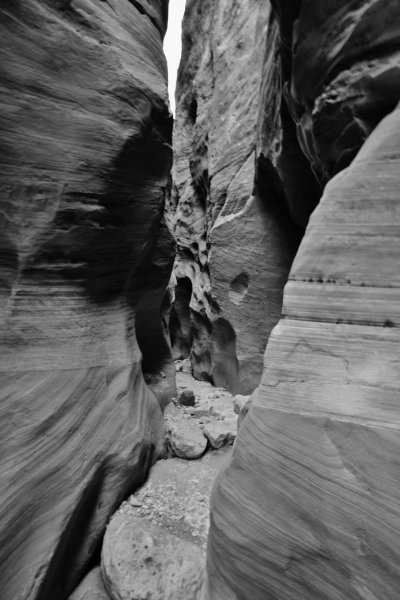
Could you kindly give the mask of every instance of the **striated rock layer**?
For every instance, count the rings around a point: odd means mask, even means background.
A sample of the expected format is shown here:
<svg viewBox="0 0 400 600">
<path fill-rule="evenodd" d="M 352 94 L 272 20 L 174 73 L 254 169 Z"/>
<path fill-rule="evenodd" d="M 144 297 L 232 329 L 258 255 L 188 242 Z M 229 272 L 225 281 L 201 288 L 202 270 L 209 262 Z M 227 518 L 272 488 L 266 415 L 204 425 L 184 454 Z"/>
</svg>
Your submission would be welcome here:
<svg viewBox="0 0 400 600">
<path fill-rule="evenodd" d="M 305 207 L 299 209 L 298 223 L 304 225 L 315 202 L 315 180 L 297 143 L 294 125 L 287 113 L 289 128 L 284 129 L 281 118 L 280 69 L 274 58 L 277 51 L 277 22 L 271 19 L 269 4 L 250 0 L 188 0 L 183 25 L 183 54 L 178 76 L 176 121 L 174 131 L 174 189 L 168 211 L 168 219 L 178 245 L 178 253 L 174 271 L 175 300 L 171 320 L 171 333 L 176 357 L 191 357 L 194 375 L 227 387 L 234 392 L 248 393 L 258 384 L 262 369 L 262 357 L 270 331 L 279 319 L 283 287 L 300 238 L 300 232 L 289 217 L 287 197 L 290 185 L 282 186 L 281 177 L 291 166 L 299 164 L 303 180 L 295 194 L 303 193 Z M 276 87 L 275 95 L 265 83 L 272 81 Z M 267 104 L 270 110 L 268 116 L 263 111 Z M 288 152 L 287 143 L 289 137 L 292 142 Z"/>
<path fill-rule="evenodd" d="M 252 407 L 241 426 L 231 465 L 222 475 L 214 488 L 208 551 L 208 576 L 202 598 L 210 600 L 342 600 L 396 600 L 400 593 L 400 503 L 397 490 L 400 477 L 399 451 L 400 333 L 400 210 L 399 195 L 400 149 L 400 109 L 396 110 L 375 129 L 352 164 L 328 183 L 323 198 L 312 217 L 285 289 L 283 319 L 273 331 L 265 356 L 265 365 L 261 384 L 253 396 Z"/>
<path fill-rule="evenodd" d="M 162 416 L 157 400 L 143 382 L 141 356 L 147 371 L 158 370 L 171 355 L 161 319 L 161 306 L 173 259 L 173 247 L 162 216 L 171 163 L 171 125 L 167 102 L 166 67 L 162 49 L 168 2 L 160 0 L 107 0 L 26 0 L 22 2 L 2 1 L 0 9 L 1 166 L 0 267 L 1 291 L 0 355 L 1 359 L 0 483 L 0 586 L 2 600 L 66 599 L 90 566 L 99 546 L 106 521 L 121 501 L 143 478 L 160 448 Z"/>
</svg>

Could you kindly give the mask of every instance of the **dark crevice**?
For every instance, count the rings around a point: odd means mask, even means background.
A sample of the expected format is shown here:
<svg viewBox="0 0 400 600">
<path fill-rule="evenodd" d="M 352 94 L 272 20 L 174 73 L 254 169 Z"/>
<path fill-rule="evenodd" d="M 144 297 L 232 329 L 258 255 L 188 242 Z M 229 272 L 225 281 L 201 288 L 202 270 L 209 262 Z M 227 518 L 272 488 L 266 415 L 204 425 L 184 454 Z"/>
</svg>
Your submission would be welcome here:
<svg viewBox="0 0 400 600">
<path fill-rule="evenodd" d="M 162 216 L 162 208 L 159 220 L 155 221 L 153 227 L 154 234 L 152 242 L 143 256 L 140 265 L 130 275 L 126 290 L 126 296 L 128 303 L 135 311 L 135 327 L 137 340 L 142 356 L 142 369 L 144 374 L 159 373 L 171 360 L 171 351 L 167 321 L 167 315 L 169 308 L 169 302 L 166 298 L 165 293 L 172 269 L 175 252 L 175 246 Z"/>
<path fill-rule="evenodd" d="M 61 537 L 42 584 L 36 596 L 36 600 L 66 600 L 86 574 L 100 561 L 101 544 L 107 522 L 112 515 L 117 509 L 121 502 L 142 485 L 146 479 L 151 465 L 154 460 L 154 447 L 142 448 L 135 467 L 130 467 L 127 461 L 113 454 L 100 463 L 83 493 Z M 116 494 L 116 485 L 119 490 Z"/>
<path fill-rule="evenodd" d="M 175 300 L 171 311 L 170 324 L 170 332 L 173 355 L 174 359 L 183 359 L 189 357 L 193 339 L 190 303 L 192 295 L 192 281 L 187 277 L 178 278 L 175 290 Z"/>
<path fill-rule="evenodd" d="M 194 124 L 195 126 L 197 119 L 197 113 L 198 107 L 196 98 L 192 98 L 191 102 L 189 103 L 188 110 L 188 115 L 193 126 Z"/>
<path fill-rule="evenodd" d="M 229 321 L 223 318 L 218 318 L 213 324 L 212 342 L 213 364 L 212 378 L 215 385 L 224 387 L 233 393 L 237 393 L 239 386 L 239 365 L 236 352 L 236 334 L 232 326 Z"/>
<path fill-rule="evenodd" d="M 304 233 L 304 229 L 298 225 L 296 223 L 291 216 L 285 192 L 280 178 L 270 160 L 261 155 L 258 161 L 257 168 L 257 175 L 256 192 L 263 202 L 265 209 L 270 215 L 270 216 L 279 226 L 285 233 L 285 237 L 289 246 L 293 252 L 296 252 Z"/>
</svg>

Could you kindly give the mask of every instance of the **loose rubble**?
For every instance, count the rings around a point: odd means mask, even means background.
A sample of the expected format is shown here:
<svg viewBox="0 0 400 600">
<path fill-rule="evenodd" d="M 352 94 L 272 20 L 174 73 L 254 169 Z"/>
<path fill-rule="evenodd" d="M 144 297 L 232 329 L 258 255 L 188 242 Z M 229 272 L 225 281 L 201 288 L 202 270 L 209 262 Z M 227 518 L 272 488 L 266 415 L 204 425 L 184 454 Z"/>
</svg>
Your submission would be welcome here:
<svg viewBox="0 0 400 600">
<path fill-rule="evenodd" d="M 236 400 L 225 388 L 216 388 L 207 382 L 195 380 L 188 371 L 187 361 L 177 361 L 177 383 L 178 397 L 166 408 L 164 413 L 168 456 L 175 456 L 191 460 L 202 456 L 207 448 L 218 449 L 225 445 L 232 445 L 235 441 L 237 429 L 238 412 L 235 407 L 240 405 L 241 400 Z"/>
</svg>

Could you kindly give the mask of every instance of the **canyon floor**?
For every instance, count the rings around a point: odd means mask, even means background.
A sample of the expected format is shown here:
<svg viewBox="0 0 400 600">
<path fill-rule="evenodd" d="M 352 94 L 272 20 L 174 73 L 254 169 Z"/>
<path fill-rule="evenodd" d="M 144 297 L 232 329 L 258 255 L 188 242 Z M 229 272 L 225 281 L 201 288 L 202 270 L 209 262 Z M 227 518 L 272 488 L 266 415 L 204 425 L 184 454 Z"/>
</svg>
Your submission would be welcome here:
<svg viewBox="0 0 400 600">
<path fill-rule="evenodd" d="M 238 426 L 238 419 L 243 417 L 248 396 L 234 396 L 227 390 L 193 378 L 189 361 L 176 361 L 176 394 L 164 412 L 166 443 L 165 458 L 158 461 L 152 468 L 147 482 L 126 500 L 110 520 L 103 543 L 101 573 L 99 566 L 88 575 L 69 600 L 104 600 L 136 597 L 159 598 L 159 589 L 163 589 L 164 597 L 175 600 L 198 600 L 203 580 L 209 524 L 210 496 L 217 473 L 229 465 Z M 165 392 L 168 377 L 161 373 L 148 375 L 148 383 Z"/>
<path fill-rule="evenodd" d="M 209 523 L 209 501 L 213 483 L 218 472 L 228 464 L 232 453 L 233 436 L 227 436 L 225 440 L 221 439 L 222 447 L 214 449 L 209 441 L 204 455 L 197 459 L 189 460 L 173 456 L 157 462 L 152 469 L 146 484 L 124 502 L 119 509 L 119 513 L 146 519 L 171 533 L 197 544 L 205 554 Z M 195 396 L 195 406 L 181 407 L 176 403 L 171 403 L 171 407 L 166 410 L 166 420 L 174 423 L 180 430 L 195 427 L 224 428 L 226 423 L 237 426 L 237 415 L 234 411 L 234 397 L 225 389 L 215 387 L 207 382 L 194 379 L 190 373 L 178 369 L 185 368 L 185 362 L 177 361 L 177 399 L 186 390 L 192 390 Z"/>
</svg>

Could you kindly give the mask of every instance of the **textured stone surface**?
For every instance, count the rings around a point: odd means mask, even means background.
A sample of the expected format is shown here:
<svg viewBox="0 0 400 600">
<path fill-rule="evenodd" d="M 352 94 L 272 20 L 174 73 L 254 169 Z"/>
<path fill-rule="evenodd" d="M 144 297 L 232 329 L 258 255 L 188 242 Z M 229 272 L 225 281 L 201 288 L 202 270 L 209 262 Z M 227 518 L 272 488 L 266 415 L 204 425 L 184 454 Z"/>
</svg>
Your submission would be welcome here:
<svg viewBox="0 0 400 600">
<path fill-rule="evenodd" d="M 400 212 L 399 191 L 400 153 L 400 112 L 399 108 L 379 124 L 349 168 L 340 173 L 328 184 L 321 202 L 312 217 L 291 272 L 284 298 L 284 318 L 274 330 L 267 348 L 262 382 L 252 397 L 252 406 L 240 429 L 231 464 L 214 487 L 208 555 L 208 577 L 202 598 L 210 600 L 299 600 L 377 600 L 398 598 L 400 591 L 400 505 L 397 486 L 400 478 L 399 449 L 400 334 L 399 330 L 400 282 Z"/>
<path fill-rule="evenodd" d="M 84 579 L 75 591 L 70 597 L 69 600 L 111 600 L 103 584 L 100 567 L 97 567 L 90 572 Z"/>
<path fill-rule="evenodd" d="M 161 220 L 171 161 L 170 126 L 166 94 L 166 64 L 161 50 L 167 3 L 159 1 L 29 0 L 17 3 L 5 0 L 0 7 L 1 175 L 0 250 L 1 308 L 0 341 L 1 370 L 0 473 L 0 587 L 3 600 L 64 600 L 78 584 L 100 543 L 106 521 L 124 497 L 141 481 L 159 448 L 163 417 L 156 399 L 144 384 L 140 364 L 142 351 L 146 372 L 156 372 L 170 354 L 159 312 L 169 274 L 172 249 L 170 237 Z"/>
<path fill-rule="evenodd" d="M 195 404 L 195 395 L 193 391 L 193 390 L 188 389 L 184 389 L 180 394 L 177 401 L 180 405 L 189 407 L 190 406 L 194 406 Z"/>
<path fill-rule="evenodd" d="M 280 76 L 272 60 L 264 70 L 264 61 L 270 36 L 276 43 L 276 23 L 270 32 L 270 3 L 253 0 L 189 0 L 183 24 L 183 56 L 178 77 L 176 122 L 174 133 L 174 189 L 168 211 L 168 220 L 177 240 L 178 256 L 174 270 L 175 300 L 171 326 L 175 357 L 191 355 L 194 376 L 210 380 L 235 392 L 251 393 L 259 381 L 262 368 L 262 356 L 269 333 L 280 317 L 283 287 L 298 243 L 298 233 L 288 216 L 283 192 L 269 184 L 259 164 L 261 155 L 272 142 L 260 125 L 260 116 L 267 101 L 261 87 L 263 79 L 270 80 L 272 70 L 277 81 Z M 282 134 L 279 122 L 271 135 L 277 143 Z M 271 127 L 276 115 L 272 109 L 268 121 Z"/>
<path fill-rule="evenodd" d="M 236 437 L 237 427 L 237 422 L 236 418 L 231 420 L 218 420 L 205 424 L 204 429 L 204 434 L 209 441 L 212 448 L 218 449 L 227 444 L 233 444 Z"/>
<path fill-rule="evenodd" d="M 339 0 L 332 0 L 328 2 L 296 0 L 289 3 L 284 0 L 272 0 L 280 23 L 283 85 L 288 108 L 296 122 L 298 135 L 302 148 L 323 184 L 334 174 L 349 164 L 365 140 L 380 120 L 396 106 L 400 93 L 400 5 L 398 0 L 355 0 L 350 3 Z"/>
<path fill-rule="evenodd" d="M 175 141 L 174 190 L 167 217 L 178 242 L 178 258 L 174 269 L 175 300 L 171 325 L 176 356 L 191 356 L 195 377 L 209 378 L 235 392 L 250 393 L 258 382 L 262 366 L 261 356 L 272 327 L 279 319 L 283 287 L 299 239 L 288 215 L 301 227 L 305 226 L 322 193 L 323 187 L 332 176 L 349 164 L 377 123 L 395 107 L 400 93 L 400 5 L 398 0 L 354 0 L 350 6 L 342 0 L 327 2 L 274 0 L 272 14 L 269 2 L 213 0 L 202 2 L 190 0 L 184 21 L 184 57 L 179 71 Z"/>
<path fill-rule="evenodd" d="M 247 396 L 241 395 L 236 395 L 233 400 L 234 408 L 234 412 L 239 415 L 249 401 L 250 397 L 248 394 Z"/>
<path fill-rule="evenodd" d="M 197 544 L 205 555 L 209 525 L 209 500 L 212 488 L 217 472 L 228 463 L 232 453 L 232 446 L 227 446 L 221 450 L 207 452 L 201 459 L 194 461 L 189 461 L 178 458 L 172 458 L 158 461 L 151 470 L 149 477 L 144 486 L 121 505 L 120 511 L 139 517 L 143 517 L 173 534 Z"/>
<path fill-rule="evenodd" d="M 114 600 L 198 600 L 203 577 L 204 561 L 200 548 L 195 544 L 171 534 L 149 521 L 129 514 L 117 513 L 108 525 L 104 539 L 102 551 L 102 574 L 107 589 Z"/>
</svg>

